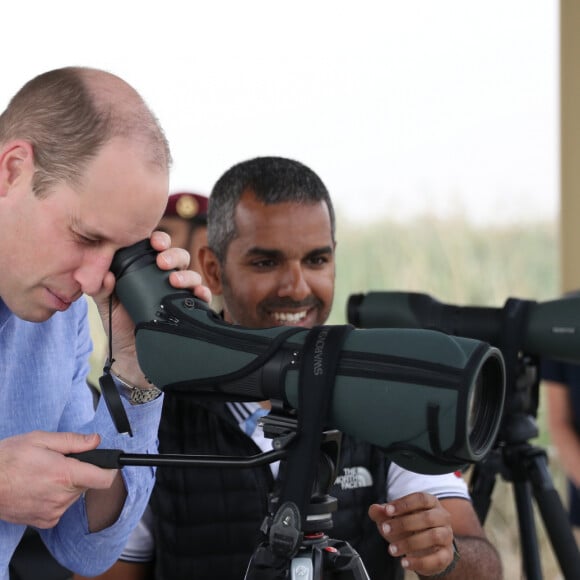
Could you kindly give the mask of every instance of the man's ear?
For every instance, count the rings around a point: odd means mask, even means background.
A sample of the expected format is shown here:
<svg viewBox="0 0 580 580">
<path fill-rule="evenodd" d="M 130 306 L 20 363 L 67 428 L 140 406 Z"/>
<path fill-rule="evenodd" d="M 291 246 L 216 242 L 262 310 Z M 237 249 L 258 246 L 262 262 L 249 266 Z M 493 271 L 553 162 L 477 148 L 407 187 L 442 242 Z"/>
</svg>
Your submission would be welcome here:
<svg viewBox="0 0 580 580">
<path fill-rule="evenodd" d="M 201 272 L 206 284 L 214 295 L 222 294 L 222 276 L 221 267 L 216 255 L 208 246 L 203 246 L 199 251 L 198 255 L 200 264 Z"/>
<path fill-rule="evenodd" d="M 34 159 L 33 150 L 31 144 L 22 140 L 18 140 L 7 143 L 0 148 L 0 196 L 5 196 L 9 192 L 11 188 L 27 180 L 31 180 L 34 173 Z"/>
</svg>

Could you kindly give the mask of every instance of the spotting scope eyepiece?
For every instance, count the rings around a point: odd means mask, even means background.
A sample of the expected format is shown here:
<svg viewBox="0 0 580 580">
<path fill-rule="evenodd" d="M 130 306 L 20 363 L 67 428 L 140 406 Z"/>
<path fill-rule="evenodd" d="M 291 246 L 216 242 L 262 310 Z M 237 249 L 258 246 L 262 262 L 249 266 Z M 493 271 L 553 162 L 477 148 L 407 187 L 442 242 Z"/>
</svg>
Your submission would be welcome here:
<svg viewBox="0 0 580 580">
<path fill-rule="evenodd" d="M 381 447 L 393 461 L 412 471 L 435 474 L 449 472 L 482 459 L 492 447 L 500 424 L 505 394 L 505 369 L 500 351 L 481 341 L 449 336 L 441 332 L 415 329 L 352 329 L 339 352 L 331 352 L 320 332 L 318 341 L 305 341 L 311 330 L 298 327 L 280 327 L 253 329 L 227 324 L 204 303 L 188 292 L 176 290 L 168 282 L 168 273 L 155 266 L 156 253 L 145 240 L 117 252 L 111 268 L 117 279 L 116 293 L 136 324 L 136 347 L 140 366 L 150 381 L 163 390 L 224 401 L 240 400 L 244 401 L 275 400 L 300 414 L 301 364 L 303 360 L 314 360 L 314 373 L 325 373 L 329 358 L 338 359 L 327 426 Z"/>
<path fill-rule="evenodd" d="M 510 321 L 505 319 L 505 306 L 501 308 L 470 306 L 458 306 L 441 303 L 427 294 L 395 291 L 379 291 L 363 294 L 354 294 L 349 297 L 347 305 L 347 317 L 349 322 L 359 328 L 419 328 L 437 330 L 453 335 L 473 338 L 499 346 L 503 329 Z M 580 363 L 580 296 L 576 295 L 546 302 L 526 301 L 529 307 L 522 333 L 522 350 L 528 354 L 576 363 Z"/>
</svg>

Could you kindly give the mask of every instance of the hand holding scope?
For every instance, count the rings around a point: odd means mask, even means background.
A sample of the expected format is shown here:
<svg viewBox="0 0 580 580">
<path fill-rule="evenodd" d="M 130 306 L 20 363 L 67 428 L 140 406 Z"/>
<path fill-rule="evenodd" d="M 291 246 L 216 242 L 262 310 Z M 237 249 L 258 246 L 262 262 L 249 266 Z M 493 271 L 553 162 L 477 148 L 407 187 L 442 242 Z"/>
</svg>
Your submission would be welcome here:
<svg viewBox="0 0 580 580">
<path fill-rule="evenodd" d="M 175 390 L 192 396 L 228 400 L 276 400 L 299 413 L 299 395 L 302 359 L 314 360 L 314 374 L 326 372 L 328 356 L 339 357 L 330 409 L 329 426 L 383 448 L 392 460 L 409 470 L 425 473 L 446 473 L 482 459 L 491 448 L 501 420 L 505 390 L 505 371 L 500 350 L 478 340 L 453 337 L 437 331 L 413 329 L 399 330 L 389 329 L 351 330 L 339 353 L 329 351 L 321 332 L 308 358 L 304 356 L 305 343 L 310 330 L 298 327 L 276 327 L 265 329 L 250 329 L 228 324 L 189 292 L 177 291 L 167 282 L 168 274 L 155 265 L 156 252 L 147 239 L 117 252 L 111 268 L 117 279 L 116 293 L 136 324 L 136 345 L 139 364 L 150 381 L 163 390 Z"/>
</svg>

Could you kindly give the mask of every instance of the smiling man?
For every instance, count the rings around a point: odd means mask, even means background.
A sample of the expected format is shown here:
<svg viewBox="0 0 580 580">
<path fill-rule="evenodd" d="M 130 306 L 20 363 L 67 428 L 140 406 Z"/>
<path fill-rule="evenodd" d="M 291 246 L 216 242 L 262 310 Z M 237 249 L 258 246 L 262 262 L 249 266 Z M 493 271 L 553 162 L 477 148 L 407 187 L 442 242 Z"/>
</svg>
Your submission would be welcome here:
<svg viewBox="0 0 580 580">
<path fill-rule="evenodd" d="M 228 322 L 233 322 L 249 328 L 262 328 L 279 325 L 294 325 L 308 328 L 324 323 L 329 315 L 333 300 L 335 271 L 334 248 L 334 217 L 326 200 L 315 198 L 303 204 L 299 197 L 294 201 L 264 202 L 264 198 L 275 199 L 275 192 L 263 193 L 259 191 L 260 181 L 253 186 L 248 186 L 240 197 L 231 220 L 224 219 L 223 214 L 215 215 L 216 228 L 212 228 L 208 247 L 201 252 L 204 258 L 203 269 L 214 292 L 223 294 L 225 306 L 224 317 Z M 214 188 L 214 204 L 220 190 L 219 181 Z M 287 183 L 291 176 L 280 175 L 280 183 Z M 300 182 L 292 186 L 303 192 Z M 301 175 L 297 171 L 294 181 Z"/>
<path fill-rule="evenodd" d="M 200 275 L 185 269 L 190 260 L 186 251 L 171 247 L 168 235 L 153 232 L 166 204 L 170 153 L 160 125 L 137 92 L 121 78 L 106 72 L 87 68 L 64 68 L 38 75 L 19 90 L 0 117 L 0 356 L 0 580 L 7 580 L 10 559 L 27 525 L 40 528 L 42 539 L 54 557 L 67 568 L 94 575 L 113 562 L 145 507 L 154 480 L 151 469 L 103 469 L 66 456 L 94 449 L 99 445 L 137 452 L 154 452 L 162 398 L 142 373 L 135 355 L 134 326 L 124 308 L 112 296 L 115 280 L 109 267 L 116 250 L 148 237 L 159 254 L 157 263 L 161 268 L 182 270 L 171 274 L 171 283 L 177 288 L 192 288 L 200 283 Z M 118 433 L 103 402 L 95 412 L 86 381 L 91 346 L 86 300 L 79 300 L 84 293 L 94 297 L 104 318 L 112 304 L 113 377 L 136 436 Z M 206 288 L 196 294 L 210 298 Z"/>
</svg>

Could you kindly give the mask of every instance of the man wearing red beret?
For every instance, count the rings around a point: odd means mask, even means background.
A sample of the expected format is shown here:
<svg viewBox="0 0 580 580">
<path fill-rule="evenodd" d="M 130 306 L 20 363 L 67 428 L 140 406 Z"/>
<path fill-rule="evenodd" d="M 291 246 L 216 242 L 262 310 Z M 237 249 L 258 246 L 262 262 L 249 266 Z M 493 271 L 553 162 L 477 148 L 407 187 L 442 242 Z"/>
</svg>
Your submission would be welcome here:
<svg viewBox="0 0 580 580">
<path fill-rule="evenodd" d="M 186 249 L 190 254 L 191 258 L 190 269 L 201 272 L 198 257 L 199 249 L 207 244 L 207 217 L 208 197 L 199 194 L 188 192 L 179 192 L 170 195 L 165 212 L 158 226 L 159 230 L 164 231 L 170 235 L 174 245 Z"/>
</svg>

